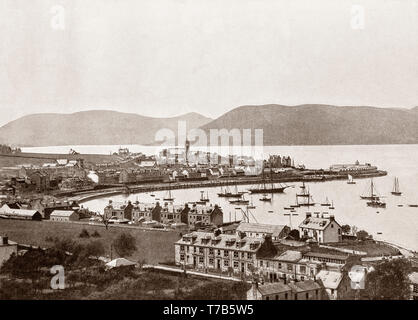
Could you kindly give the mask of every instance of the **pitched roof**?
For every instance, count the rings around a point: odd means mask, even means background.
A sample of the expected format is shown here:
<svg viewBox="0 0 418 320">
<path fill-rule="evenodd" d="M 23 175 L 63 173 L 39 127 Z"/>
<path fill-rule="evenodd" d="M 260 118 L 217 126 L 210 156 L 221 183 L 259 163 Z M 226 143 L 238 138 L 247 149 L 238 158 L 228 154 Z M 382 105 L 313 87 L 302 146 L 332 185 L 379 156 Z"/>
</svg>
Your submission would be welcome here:
<svg viewBox="0 0 418 320">
<path fill-rule="evenodd" d="M 2 213 L 9 216 L 17 216 L 28 217 L 32 217 L 39 211 L 35 210 L 19 209 L 12 209 Z"/>
<path fill-rule="evenodd" d="M 337 289 L 339 286 L 343 278 L 343 274 L 342 273 L 337 271 L 321 270 L 317 275 L 316 277 L 321 280 L 325 288 L 333 289 Z"/>
<path fill-rule="evenodd" d="M 303 255 L 305 257 L 327 258 L 325 259 L 347 260 L 348 259 L 348 255 L 340 255 L 332 254 L 317 252 L 308 252 Z"/>
<path fill-rule="evenodd" d="M 219 234 L 216 238 L 213 232 L 196 231 L 191 233 L 183 235 L 181 239 L 176 242 L 176 244 L 185 245 L 190 245 L 190 242 L 184 240 L 184 238 L 193 238 L 194 240 L 192 244 L 196 246 L 210 247 L 216 249 L 236 250 L 249 251 L 256 252 L 260 248 L 263 241 L 261 239 L 257 238 L 246 237 L 242 239 L 239 236 L 230 234 Z M 237 247 L 236 244 L 240 243 L 241 245 Z M 205 240 L 209 240 L 206 243 Z"/>
<path fill-rule="evenodd" d="M 106 264 L 106 267 L 111 268 L 119 267 L 124 266 L 131 266 L 136 265 L 136 263 L 128 260 L 124 258 L 117 258 L 111 261 Z"/>
<path fill-rule="evenodd" d="M 292 290 L 291 287 L 285 284 L 280 282 L 275 282 L 277 283 L 271 283 L 260 285 L 259 285 L 258 289 L 261 294 L 264 295 L 268 295 L 281 293 L 288 292 Z"/>
<path fill-rule="evenodd" d="M 261 224 L 256 223 L 241 222 L 238 227 L 236 231 L 247 232 L 264 233 L 271 234 L 273 237 L 281 235 L 280 234 L 286 226 L 284 225 Z"/>
<path fill-rule="evenodd" d="M 72 210 L 54 210 L 50 215 L 50 217 L 68 217 L 72 215 L 72 214 L 76 212 Z"/>
<path fill-rule="evenodd" d="M 313 229 L 318 230 L 323 230 L 327 228 L 331 221 L 330 218 L 311 217 L 307 217 L 299 226 L 301 228 Z"/>
<path fill-rule="evenodd" d="M 306 281 L 302 281 L 292 282 L 288 284 L 292 289 L 294 291 L 298 293 L 307 291 L 314 290 L 322 288 L 321 285 L 316 282 L 312 280 L 304 280 Z"/>
<path fill-rule="evenodd" d="M 277 257 L 275 257 L 275 259 L 280 261 L 295 262 L 299 261 L 302 257 L 302 256 L 301 252 L 292 250 L 287 250 Z"/>
</svg>

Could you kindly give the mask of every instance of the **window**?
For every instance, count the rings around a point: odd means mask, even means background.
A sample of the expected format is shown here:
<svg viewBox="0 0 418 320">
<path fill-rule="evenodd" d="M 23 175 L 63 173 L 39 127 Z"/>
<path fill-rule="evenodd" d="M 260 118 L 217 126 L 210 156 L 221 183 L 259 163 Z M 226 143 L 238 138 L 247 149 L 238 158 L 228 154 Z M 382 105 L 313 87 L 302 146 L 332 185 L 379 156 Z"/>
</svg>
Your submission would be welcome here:
<svg viewBox="0 0 418 320">
<path fill-rule="evenodd" d="M 209 254 L 212 255 L 214 254 L 214 249 L 212 248 L 209 249 Z"/>
<path fill-rule="evenodd" d="M 212 265 L 214 264 L 214 259 L 212 258 L 209 259 L 209 264 Z"/>
<path fill-rule="evenodd" d="M 244 259 L 245 257 L 245 253 L 243 252 L 241 252 L 241 258 Z"/>
<path fill-rule="evenodd" d="M 293 266 L 290 264 L 287 265 L 287 270 L 289 271 L 293 271 Z"/>
<path fill-rule="evenodd" d="M 228 267 L 229 265 L 229 260 L 224 260 L 224 266 Z"/>
<path fill-rule="evenodd" d="M 269 265 L 269 262 L 267 260 L 266 262 L 266 266 L 268 269 Z"/>
<path fill-rule="evenodd" d="M 282 268 L 282 264 L 280 263 L 278 263 L 278 268 L 281 269 Z"/>
<path fill-rule="evenodd" d="M 252 253 L 247 253 L 247 257 L 248 259 L 252 259 Z"/>
<path fill-rule="evenodd" d="M 233 267 L 237 269 L 239 266 L 239 265 L 238 261 L 234 261 L 233 265 L 235 266 Z"/>
<path fill-rule="evenodd" d="M 180 261 L 184 261 L 185 257 L 184 254 L 181 254 L 180 257 Z"/>
<path fill-rule="evenodd" d="M 204 262 L 204 257 L 200 256 L 199 259 L 199 263 L 203 264 Z"/>
<path fill-rule="evenodd" d="M 199 249 L 199 253 L 202 254 L 203 254 L 203 248 L 201 246 Z"/>
<path fill-rule="evenodd" d="M 260 265 L 262 268 L 263 264 L 263 261 L 261 259 L 260 261 Z"/>
<path fill-rule="evenodd" d="M 221 254 L 221 250 L 218 250 L 217 253 L 218 256 L 222 255 Z"/>
<path fill-rule="evenodd" d="M 234 251 L 234 255 L 233 253 L 234 258 L 238 258 L 239 257 L 239 253 L 236 251 Z"/>
<path fill-rule="evenodd" d="M 304 266 L 300 266 L 299 269 L 300 273 L 305 274 L 306 272 L 306 267 Z"/>
<path fill-rule="evenodd" d="M 228 257 L 229 255 L 229 251 L 225 250 L 224 251 L 224 257 Z"/>
</svg>

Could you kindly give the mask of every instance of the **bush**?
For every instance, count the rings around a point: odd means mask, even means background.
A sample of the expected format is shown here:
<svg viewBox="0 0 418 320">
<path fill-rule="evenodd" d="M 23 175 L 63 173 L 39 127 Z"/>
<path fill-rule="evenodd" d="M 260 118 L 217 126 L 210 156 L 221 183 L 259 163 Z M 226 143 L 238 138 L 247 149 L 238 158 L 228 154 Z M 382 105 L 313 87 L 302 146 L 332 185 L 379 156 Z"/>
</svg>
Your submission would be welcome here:
<svg viewBox="0 0 418 320">
<path fill-rule="evenodd" d="M 137 250 L 135 238 L 130 234 L 121 233 L 113 242 L 112 245 L 116 252 L 120 257 L 129 256 L 133 254 L 133 252 Z"/>
<path fill-rule="evenodd" d="M 90 236 L 90 235 L 86 229 L 82 229 L 81 233 L 79 235 L 80 238 L 89 238 Z"/>
<path fill-rule="evenodd" d="M 100 233 L 96 230 L 92 233 L 92 235 L 90 236 L 95 237 L 101 237 Z"/>
</svg>

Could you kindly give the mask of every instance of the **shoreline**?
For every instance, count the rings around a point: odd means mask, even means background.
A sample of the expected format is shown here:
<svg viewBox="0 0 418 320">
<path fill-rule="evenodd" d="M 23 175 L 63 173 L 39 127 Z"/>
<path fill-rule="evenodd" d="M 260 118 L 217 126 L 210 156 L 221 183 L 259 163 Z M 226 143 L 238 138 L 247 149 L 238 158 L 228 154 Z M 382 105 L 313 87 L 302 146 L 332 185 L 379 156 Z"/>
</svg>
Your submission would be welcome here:
<svg viewBox="0 0 418 320">
<path fill-rule="evenodd" d="M 68 198 L 79 203 L 83 203 L 90 200 L 103 197 L 121 194 L 137 194 L 155 191 L 164 191 L 170 189 L 174 190 L 179 189 L 204 188 L 209 187 L 215 187 L 239 185 L 258 184 L 263 183 L 263 179 L 259 177 L 248 177 L 246 178 L 239 178 L 224 180 L 220 179 L 212 180 L 195 181 L 175 182 L 164 182 L 156 184 L 126 184 L 104 190 L 88 191 L 73 192 L 61 197 L 64 198 Z M 274 178 L 266 183 L 275 183 L 320 182 L 325 182 L 337 180 L 346 180 L 347 176 L 344 174 L 335 174 L 326 176 L 310 177 L 306 175 L 302 176 L 295 176 L 279 178 Z M 364 179 L 384 176 L 388 175 L 386 171 L 379 170 L 379 171 L 371 173 L 367 173 L 353 176 L 357 179 Z M 56 196 L 61 199 L 59 195 Z"/>
</svg>

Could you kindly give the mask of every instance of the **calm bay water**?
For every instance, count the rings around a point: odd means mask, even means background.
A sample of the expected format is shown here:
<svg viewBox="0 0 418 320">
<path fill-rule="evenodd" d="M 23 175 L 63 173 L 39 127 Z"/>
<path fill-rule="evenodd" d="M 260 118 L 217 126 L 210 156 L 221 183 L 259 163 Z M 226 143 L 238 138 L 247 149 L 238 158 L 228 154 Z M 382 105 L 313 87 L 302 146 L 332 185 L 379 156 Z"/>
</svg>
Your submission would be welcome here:
<svg viewBox="0 0 418 320">
<path fill-rule="evenodd" d="M 408 207 L 408 204 L 418 204 L 418 145 L 357 145 L 353 146 L 284 146 L 264 147 L 264 155 L 272 154 L 289 155 L 294 158 L 296 164 L 304 164 L 309 168 L 327 168 L 332 164 L 341 163 L 366 162 L 388 172 L 387 176 L 373 179 L 378 191 L 384 198 L 387 204 L 386 209 L 366 207 L 366 200 L 361 200 L 360 196 L 370 183 L 368 179 L 359 179 L 355 185 L 349 185 L 344 181 L 335 181 L 307 184 L 317 205 L 313 207 L 298 208 L 292 217 L 286 216 L 289 212 L 283 208 L 295 203 L 295 194 L 299 189 L 300 183 L 295 183 L 293 188 L 287 188 L 284 194 L 275 194 L 271 203 L 258 201 L 261 195 L 244 195 L 248 200 L 252 200 L 256 208 L 249 211 L 253 214 L 249 220 L 263 223 L 292 224 L 293 228 L 298 226 L 303 219 L 306 212 L 328 212 L 334 214 L 340 224 L 354 225 L 371 233 L 375 239 L 386 240 L 418 251 L 418 208 Z M 218 188 L 203 188 L 197 189 L 176 190 L 172 191 L 176 203 L 181 204 L 199 199 L 201 190 L 208 192 L 211 203 L 218 204 L 223 208 L 225 221 L 242 219 L 242 213 L 229 203 L 227 199 L 217 197 Z M 63 147 L 24 148 L 24 152 L 67 153 L 71 147 L 81 153 L 99 153 L 108 154 L 117 150 L 120 146 L 67 146 Z M 165 192 L 155 192 L 155 199 L 148 194 L 118 195 L 111 198 L 115 201 L 130 201 L 153 202 L 158 198 L 163 199 Z M 92 210 L 102 212 L 109 198 L 89 201 L 83 204 Z M 399 178 L 402 196 L 398 197 L 390 194 L 395 176 Z M 151 154 L 155 151 L 155 147 L 127 146 L 133 152 L 142 152 Z M 319 205 L 326 197 L 334 202 L 335 210 L 330 210 Z M 239 189 L 245 191 L 248 186 L 239 186 Z"/>
</svg>

